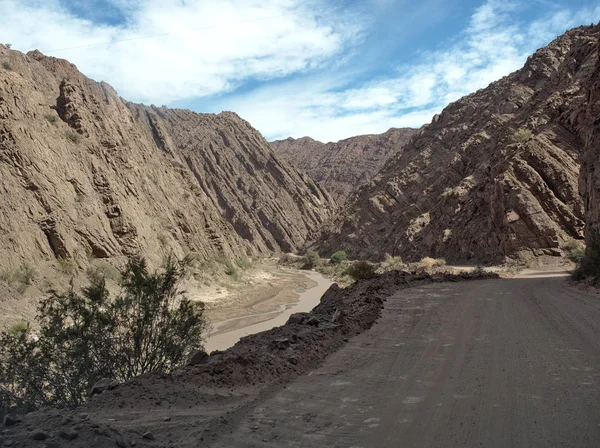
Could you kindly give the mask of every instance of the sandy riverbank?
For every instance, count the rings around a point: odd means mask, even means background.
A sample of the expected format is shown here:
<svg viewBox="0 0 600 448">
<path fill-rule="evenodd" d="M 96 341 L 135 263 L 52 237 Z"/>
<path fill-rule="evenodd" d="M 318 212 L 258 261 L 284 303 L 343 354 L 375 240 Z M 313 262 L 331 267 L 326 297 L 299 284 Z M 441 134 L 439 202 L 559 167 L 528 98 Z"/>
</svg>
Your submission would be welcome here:
<svg viewBox="0 0 600 448">
<path fill-rule="evenodd" d="M 265 263 L 251 276 L 251 280 L 246 284 L 225 290 L 221 289 L 211 296 L 211 291 L 204 291 L 191 297 L 197 300 L 203 300 L 206 304 L 206 315 L 212 325 L 205 346 L 208 352 L 227 349 L 232 346 L 242 337 L 284 324 L 290 315 L 296 312 L 309 311 L 319 303 L 320 298 L 333 282 L 316 272 L 282 268 L 274 263 Z"/>
</svg>

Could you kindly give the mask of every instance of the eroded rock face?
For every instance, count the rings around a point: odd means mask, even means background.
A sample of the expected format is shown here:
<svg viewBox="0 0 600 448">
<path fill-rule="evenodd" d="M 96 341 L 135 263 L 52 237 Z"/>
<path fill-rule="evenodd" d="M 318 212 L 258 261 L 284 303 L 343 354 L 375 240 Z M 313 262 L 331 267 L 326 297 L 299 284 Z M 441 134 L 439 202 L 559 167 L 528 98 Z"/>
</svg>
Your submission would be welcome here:
<svg viewBox="0 0 600 448">
<path fill-rule="evenodd" d="M 580 192 L 584 200 L 586 215 L 586 239 L 588 243 L 592 241 L 600 241 L 600 34 L 597 46 L 597 64 L 589 83 L 588 100 L 587 106 L 581 113 L 581 129 L 586 149 L 582 159 L 582 163 L 580 175 Z"/>
<path fill-rule="evenodd" d="M 123 101 L 109 85 L 87 79 L 68 61 L 47 57 L 36 50 L 25 55 L 0 45 L 0 61 L 7 63 L 0 73 L 0 266 L 17 266 L 24 261 L 34 263 L 61 258 L 71 258 L 81 265 L 87 257 L 104 258 L 141 253 L 156 261 L 170 251 L 180 256 L 193 251 L 206 260 L 223 255 L 231 258 L 268 254 L 277 250 L 293 251 L 327 218 L 335 205 L 330 196 L 309 178 L 275 156 L 264 138 L 246 122 L 233 113 L 212 115 L 138 105 Z"/>
<path fill-rule="evenodd" d="M 590 26 L 571 30 L 531 56 L 522 69 L 450 105 L 414 138 L 398 156 L 393 157 L 371 183 L 350 197 L 338 219 L 324 233 L 320 239 L 321 251 L 345 250 L 358 257 L 379 258 L 384 252 L 414 260 L 427 256 L 438 256 L 453 261 L 499 261 L 518 254 L 560 254 L 560 246 L 566 239 L 583 237 L 584 209 L 578 191 L 578 175 L 584 141 L 579 131 L 582 118 L 580 112 L 587 100 L 589 80 L 593 77 L 598 57 L 596 44 L 599 26 Z M 598 213 L 598 209 L 588 207 L 588 214 Z"/>
<path fill-rule="evenodd" d="M 323 143 L 308 137 L 297 139 L 292 138 L 271 142 L 272 147 L 276 153 L 300 170 L 304 171 L 324 186 L 335 198 L 339 203 L 343 202 L 353 190 L 369 182 L 391 156 L 398 154 L 418 130 L 410 128 L 393 128 L 382 134 L 378 135 L 364 135 L 350 138 L 334 143 Z"/>
</svg>

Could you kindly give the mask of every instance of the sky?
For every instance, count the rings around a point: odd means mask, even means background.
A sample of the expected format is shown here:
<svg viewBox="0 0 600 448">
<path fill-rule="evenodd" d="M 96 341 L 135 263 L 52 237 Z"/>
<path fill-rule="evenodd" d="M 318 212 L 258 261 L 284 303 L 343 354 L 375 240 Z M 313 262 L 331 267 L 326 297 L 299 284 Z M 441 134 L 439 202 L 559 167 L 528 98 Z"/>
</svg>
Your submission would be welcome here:
<svg viewBox="0 0 600 448">
<path fill-rule="evenodd" d="M 93 80 L 109 82 L 125 100 L 213 113 L 231 109 L 247 120 L 269 140 L 307 136 L 326 142 L 363 134 L 384 132 L 391 127 L 420 127 L 451 102 L 477 90 L 521 67 L 529 55 L 572 27 L 600 22 L 600 0 L 184 0 L 0 0 L 0 41 L 25 52 L 36 48 L 48 55 L 67 59 Z"/>
</svg>

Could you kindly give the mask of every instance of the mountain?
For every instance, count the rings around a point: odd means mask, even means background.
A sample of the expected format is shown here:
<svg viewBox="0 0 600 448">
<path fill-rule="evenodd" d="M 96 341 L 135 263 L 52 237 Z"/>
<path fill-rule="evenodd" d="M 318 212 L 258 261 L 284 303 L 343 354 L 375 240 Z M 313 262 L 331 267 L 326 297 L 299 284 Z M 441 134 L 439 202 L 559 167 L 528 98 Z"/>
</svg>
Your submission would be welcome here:
<svg viewBox="0 0 600 448">
<path fill-rule="evenodd" d="M 106 83 L 93 81 L 81 74 L 73 64 L 33 51 L 26 55 L 0 46 L 0 267 L 15 267 L 25 262 L 34 264 L 69 259 L 83 268 L 90 258 L 109 258 L 140 253 L 157 261 L 170 251 L 180 256 L 192 251 L 207 260 L 219 257 L 238 258 L 250 255 L 266 255 L 274 251 L 294 251 L 328 218 L 335 204 L 329 195 L 311 179 L 277 157 L 263 137 L 244 120 L 229 111 L 216 115 L 136 104 L 125 101 Z"/>
<path fill-rule="evenodd" d="M 583 198 L 586 211 L 586 239 L 588 243 L 600 242 L 600 37 L 596 47 L 596 67 L 590 79 L 587 97 L 588 102 L 585 108 L 573 118 L 580 127 L 586 147 L 582 160 L 580 175 L 580 192 Z"/>
<path fill-rule="evenodd" d="M 378 135 L 363 135 L 350 138 L 334 143 L 323 143 L 308 137 L 297 139 L 292 138 L 271 142 L 271 146 L 277 154 L 297 168 L 305 172 L 322 184 L 340 203 L 346 199 L 352 190 L 369 182 L 391 156 L 399 153 L 410 139 L 418 130 L 410 128 L 393 128 L 382 134 Z"/>
<path fill-rule="evenodd" d="M 385 253 L 416 259 L 426 256 L 444 257 L 450 261 L 501 261 L 507 257 L 549 254 L 561 255 L 561 244 L 570 239 L 583 237 L 584 207 L 578 191 L 578 177 L 584 141 L 576 120 L 588 97 L 588 86 L 598 58 L 596 47 L 600 26 L 574 28 L 529 57 L 523 68 L 479 91 L 450 104 L 413 138 L 401 153 L 389 160 L 369 184 L 350 196 L 339 216 L 322 234 L 319 244 L 323 252 L 344 249 L 356 257 L 379 258 Z"/>
</svg>

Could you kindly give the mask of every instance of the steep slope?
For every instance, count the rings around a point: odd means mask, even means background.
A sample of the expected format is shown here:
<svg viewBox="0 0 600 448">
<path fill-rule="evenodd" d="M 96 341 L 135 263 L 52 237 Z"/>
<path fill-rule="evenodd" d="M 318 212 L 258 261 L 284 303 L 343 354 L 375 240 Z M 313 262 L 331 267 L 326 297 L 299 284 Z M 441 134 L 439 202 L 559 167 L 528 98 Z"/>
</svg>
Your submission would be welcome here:
<svg viewBox="0 0 600 448">
<path fill-rule="evenodd" d="M 586 147 L 582 160 L 580 176 L 580 192 L 583 198 L 586 212 L 586 239 L 588 243 L 600 241 L 600 37 L 596 46 L 597 55 L 597 66 L 589 82 L 588 101 L 587 106 L 578 117 Z"/>
<path fill-rule="evenodd" d="M 418 130 L 410 128 L 393 128 L 382 134 L 378 135 L 363 135 L 350 138 L 334 143 L 325 144 L 308 137 L 297 139 L 288 139 L 271 142 L 271 146 L 277 154 L 297 168 L 305 172 L 318 181 L 341 203 L 346 199 L 352 190 L 367 183 L 383 166 L 392 155 L 398 154 Z"/>
<path fill-rule="evenodd" d="M 578 190 L 580 156 L 584 145 L 577 128 L 578 112 L 587 99 L 587 85 L 598 57 L 595 49 L 599 26 L 589 26 L 571 30 L 531 56 L 523 68 L 479 91 L 451 104 L 413 139 L 400 155 L 391 159 L 371 183 L 350 198 L 339 218 L 321 235 L 322 250 L 348 249 L 354 256 L 377 258 L 386 252 L 412 259 L 437 255 L 452 260 L 500 261 L 507 256 L 534 254 L 560 255 L 560 246 L 566 239 L 582 237 L 584 213 Z"/>
<path fill-rule="evenodd" d="M 24 55 L 0 45 L 0 225 L 0 267 L 17 266 L 24 261 L 34 264 L 67 258 L 84 267 L 88 258 L 109 258 L 141 252 L 156 261 L 170 251 L 180 256 L 192 251 L 207 259 L 223 256 L 232 258 L 266 254 L 277 250 L 293 251 L 327 218 L 334 204 L 329 195 L 306 176 L 276 157 L 263 137 L 246 122 L 233 113 L 211 115 L 137 105 L 123 101 L 109 85 L 89 80 L 67 61 L 45 56 L 36 51 Z"/>
</svg>

